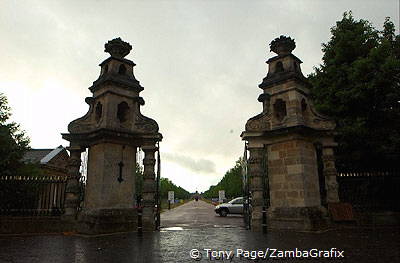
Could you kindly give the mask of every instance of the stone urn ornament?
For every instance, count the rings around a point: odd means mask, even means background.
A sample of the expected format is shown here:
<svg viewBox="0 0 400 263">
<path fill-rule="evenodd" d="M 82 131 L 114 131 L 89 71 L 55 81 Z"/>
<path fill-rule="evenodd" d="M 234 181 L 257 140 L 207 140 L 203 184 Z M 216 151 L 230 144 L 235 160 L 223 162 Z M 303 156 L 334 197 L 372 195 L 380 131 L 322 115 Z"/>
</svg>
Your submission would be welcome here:
<svg viewBox="0 0 400 263">
<path fill-rule="evenodd" d="M 296 48 L 296 45 L 294 39 L 282 35 L 279 37 L 274 39 L 270 44 L 270 50 L 277 54 L 279 56 L 281 56 L 289 54 Z"/>
</svg>

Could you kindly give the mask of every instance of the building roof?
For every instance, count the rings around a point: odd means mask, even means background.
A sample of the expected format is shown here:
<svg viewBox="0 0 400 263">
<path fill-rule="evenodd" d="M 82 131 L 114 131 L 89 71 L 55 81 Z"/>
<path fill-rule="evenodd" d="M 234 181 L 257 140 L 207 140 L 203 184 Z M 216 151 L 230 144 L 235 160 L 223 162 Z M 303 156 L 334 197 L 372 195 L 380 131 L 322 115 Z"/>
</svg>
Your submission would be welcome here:
<svg viewBox="0 0 400 263">
<path fill-rule="evenodd" d="M 45 164 L 47 163 L 63 150 L 65 149 L 61 145 L 54 149 L 32 149 L 26 152 L 22 160 L 26 163 L 36 163 Z"/>
</svg>

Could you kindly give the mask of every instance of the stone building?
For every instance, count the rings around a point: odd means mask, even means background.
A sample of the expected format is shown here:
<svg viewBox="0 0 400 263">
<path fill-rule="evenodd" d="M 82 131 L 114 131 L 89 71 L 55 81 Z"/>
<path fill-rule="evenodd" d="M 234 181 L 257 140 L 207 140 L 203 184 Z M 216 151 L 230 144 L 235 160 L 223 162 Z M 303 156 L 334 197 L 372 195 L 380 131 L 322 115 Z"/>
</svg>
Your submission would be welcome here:
<svg viewBox="0 0 400 263">
<path fill-rule="evenodd" d="M 54 149 L 31 149 L 26 152 L 22 160 L 26 163 L 32 163 L 39 164 L 43 175 L 52 176 L 60 176 L 67 177 L 67 165 L 69 156 L 68 153 L 64 147 L 61 145 Z"/>
<path fill-rule="evenodd" d="M 326 204 L 338 202 L 336 175 L 333 149 L 336 145 L 333 138 L 335 123 L 328 118 L 316 112 L 310 97 L 309 85 L 306 78 L 302 74 L 300 65 L 302 61 L 292 53 L 296 46 L 294 40 L 289 37 L 282 36 L 272 41 L 270 45 L 271 50 L 277 54 L 266 62 L 269 66 L 267 75 L 259 86 L 263 91 L 258 100 L 263 106 L 262 113 L 248 120 L 241 136 L 243 140 L 247 141 L 250 155 L 249 160 L 250 189 L 253 203 L 252 226 L 254 230 L 260 230 L 263 224 L 263 211 L 265 211 L 264 223 L 268 220 L 268 226 L 273 228 L 294 229 L 311 229 L 320 228 L 328 222 Z M 322 173 L 318 172 L 318 161 L 323 164 Z"/>
</svg>

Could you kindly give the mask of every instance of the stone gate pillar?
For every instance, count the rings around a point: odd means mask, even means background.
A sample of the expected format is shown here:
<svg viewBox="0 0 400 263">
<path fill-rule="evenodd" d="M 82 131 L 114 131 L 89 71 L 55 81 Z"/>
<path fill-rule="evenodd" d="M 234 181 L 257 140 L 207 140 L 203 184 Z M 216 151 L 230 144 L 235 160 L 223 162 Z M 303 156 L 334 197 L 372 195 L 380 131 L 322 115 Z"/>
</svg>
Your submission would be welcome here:
<svg viewBox="0 0 400 263">
<path fill-rule="evenodd" d="M 77 192 L 80 160 L 80 152 L 77 148 L 88 149 L 87 180 L 85 188 L 84 205 L 78 216 L 78 232 L 88 234 L 96 234 L 135 231 L 137 230 L 138 217 L 135 205 L 136 187 L 135 171 L 136 167 L 136 149 L 150 142 L 152 147 L 145 147 L 145 188 L 146 220 L 143 225 L 143 229 L 154 230 L 154 221 L 150 207 L 154 207 L 154 145 L 162 139 L 157 122 L 141 114 L 141 108 L 145 103 L 140 94 L 144 89 L 134 75 L 135 62 L 125 58 L 132 49 L 132 45 L 117 38 L 105 43 L 105 51 L 111 55 L 100 64 L 101 70 L 98 78 L 89 89 L 92 93 L 92 97 L 88 97 L 84 100 L 89 106 L 89 110 L 84 116 L 73 121 L 68 126 L 69 133 L 62 134 L 63 138 L 70 141 L 71 149 L 70 171 L 71 177 L 68 183 L 67 202 L 67 215 L 75 216 L 78 198 Z"/>
<path fill-rule="evenodd" d="M 69 147 L 70 155 L 67 166 L 68 168 L 68 175 L 67 184 L 65 192 L 65 213 L 63 217 L 66 220 L 75 220 L 78 211 L 80 192 L 79 180 L 81 175 L 80 173 L 81 159 L 81 153 L 82 151 L 80 147 Z"/>
<path fill-rule="evenodd" d="M 251 226 L 252 230 L 257 231 L 262 231 L 262 220 L 263 198 L 263 171 L 264 173 L 263 160 L 264 148 L 261 146 L 257 146 L 259 147 L 249 145 L 248 149 L 250 154 L 248 162 L 249 187 L 251 194 L 251 203 L 252 209 Z"/>
<path fill-rule="evenodd" d="M 250 145 L 267 145 L 267 168 L 268 184 L 265 184 L 265 190 L 269 191 L 270 203 L 267 222 L 269 228 L 308 230 L 322 228 L 329 222 L 326 208 L 322 206 L 318 173 L 318 162 L 315 144 L 321 144 L 326 146 L 333 145 L 333 131 L 336 125 L 331 119 L 318 113 L 315 109 L 310 94 L 310 85 L 302 73 L 300 65 L 302 61 L 292 53 L 296 46 L 295 41 L 289 37 L 281 36 L 270 43 L 270 48 L 277 55 L 267 60 L 268 73 L 259 86 L 263 91 L 258 99 L 263 108 L 261 113 L 249 119 L 241 136 Z M 324 165 L 324 171 L 328 193 L 328 202 L 338 201 L 333 154 L 332 148 L 325 147 L 323 151 Z M 255 175 L 254 184 L 256 197 L 253 212 L 253 230 L 262 229 L 260 218 L 259 196 L 262 191 L 262 185 L 259 181 L 259 166 L 254 163 Z M 259 158 L 260 152 L 255 150 L 253 154 Z"/>
<path fill-rule="evenodd" d="M 155 162 L 156 164 L 155 155 L 155 151 L 158 149 L 153 145 L 146 145 L 141 148 L 144 152 L 144 156 L 143 163 L 144 167 L 143 180 L 143 192 L 142 196 L 143 200 L 143 218 L 142 216 L 143 224 L 143 231 L 151 231 L 155 230 L 155 191 L 156 187 L 155 174 Z"/>
</svg>

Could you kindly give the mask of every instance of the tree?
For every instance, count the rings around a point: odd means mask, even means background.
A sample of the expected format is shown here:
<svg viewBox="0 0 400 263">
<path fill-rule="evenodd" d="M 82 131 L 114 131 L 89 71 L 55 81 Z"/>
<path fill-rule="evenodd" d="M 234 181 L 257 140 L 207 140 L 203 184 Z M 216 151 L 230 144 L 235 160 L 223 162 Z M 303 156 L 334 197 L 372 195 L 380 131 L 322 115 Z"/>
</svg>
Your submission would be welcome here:
<svg viewBox="0 0 400 263">
<path fill-rule="evenodd" d="M 22 158 L 27 150 L 29 149 L 29 139 L 25 134 L 25 132 L 20 130 L 20 126 L 14 122 L 10 122 L 11 112 L 6 96 L 0 92 L 0 175 L 12 176 L 16 175 L 27 176 L 37 176 L 43 174 L 37 164 L 27 164 L 23 163 Z M 5 210 L 14 209 L 21 209 L 32 208 L 36 206 L 37 202 L 39 187 L 38 182 L 34 181 L 35 182 L 26 183 L 26 181 L 14 181 L 0 180 L 0 207 Z"/>
<path fill-rule="evenodd" d="M 174 197 L 177 199 L 189 199 L 191 195 L 188 191 L 179 186 L 176 185 L 166 178 L 161 178 L 160 181 L 160 198 L 163 199 L 167 199 L 168 197 L 168 191 L 174 191 Z"/>
<path fill-rule="evenodd" d="M 214 186 L 211 186 L 208 190 L 203 193 L 203 196 L 207 198 L 217 198 L 220 190 L 224 190 L 226 198 L 233 198 L 238 197 L 243 195 L 243 191 L 242 168 L 242 160 L 243 159 L 239 158 L 234 167 L 227 171 L 224 176 L 218 184 Z"/>
<path fill-rule="evenodd" d="M 337 124 L 337 168 L 351 170 L 391 168 L 399 164 L 395 163 L 400 157 L 400 36 L 395 34 L 394 24 L 387 17 L 384 23 L 382 31 L 378 31 L 366 20 L 355 20 L 351 12 L 344 13 L 342 20 L 337 22 L 335 27 L 331 28 L 331 38 L 329 42 L 322 45 L 323 56 L 321 65 L 308 77 L 312 85 L 311 93 L 314 99 L 317 110 L 333 118 Z"/>
<path fill-rule="evenodd" d="M 167 199 L 168 197 L 168 191 L 174 191 L 174 194 L 175 198 L 180 199 L 189 199 L 190 197 L 190 193 L 186 190 L 176 185 L 166 178 L 160 178 L 160 198 L 163 199 Z M 137 196 L 141 196 L 143 188 L 143 167 L 141 166 L 137 163 L 136 166 L 136 170 L 135 174 L 136 178 L 136 192 Z"/>
<path fill-rule="evenodd" d="M 22 163 L 22 158 L 25 153 L 29 148 L 29 138 L 25 134 L 25 132 L 20 130 L 20 126 L 14 122 L 10 122 L 9 119 L 11 116 L 11 110 L 8 104 L 7 98 L 4 94 L 0 93 L 0 175 L 14 175 L 22 173 L 26 173 L 30 170 Z"/>
</svg>

